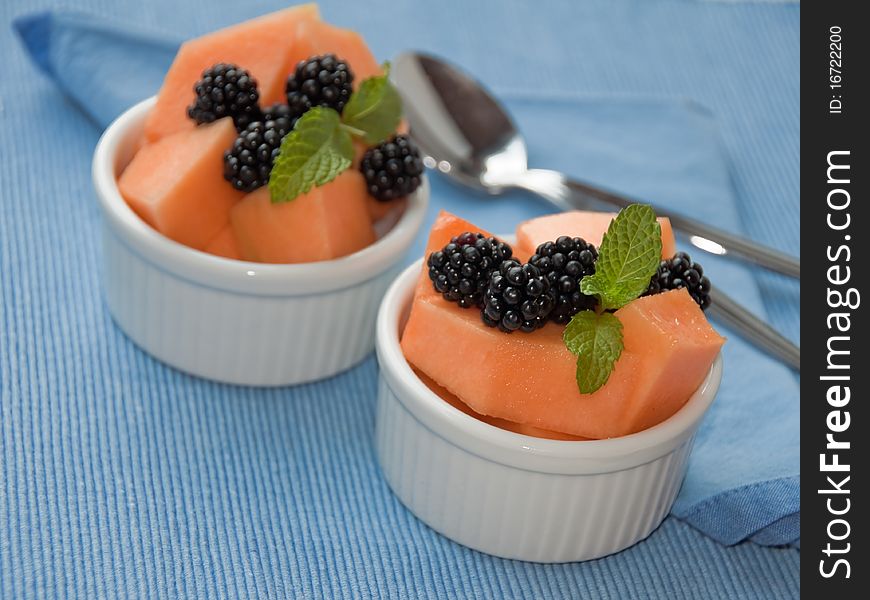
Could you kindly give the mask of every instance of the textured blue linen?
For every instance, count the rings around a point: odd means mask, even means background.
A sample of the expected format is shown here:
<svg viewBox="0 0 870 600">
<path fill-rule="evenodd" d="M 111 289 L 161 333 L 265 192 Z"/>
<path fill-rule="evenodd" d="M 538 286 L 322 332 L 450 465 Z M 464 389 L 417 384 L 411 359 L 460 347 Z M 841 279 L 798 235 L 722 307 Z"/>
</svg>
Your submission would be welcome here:
<svg viewBox="0 0 870 600">
<path fill-rule="evenodd" d="M 98 223 L 87 168 L 97 133 L 26 66 L 22 52 L 4 37 L 2 49 L 13 60 L 0 84 L 1 147 L 17 149 L 0 163 L 2 310 L 0 329 L 0 597 L 83 594 L 90 596 L 306 596 L 677 597 L 791 597 L 797 593 L 797 551 L 742 544 L 726 549 L 671 518 L 650 539 L 614 557 L 576 565 L 540 566 L 493 559 L 452 544 L 422 526 L 394 500 L 378 474 L 370 444 L 376 367 L 372 360 L 331 381 L 281 390 L 255 390 L 215 385 L 176 373 L 147 357 L 115 330 L 100 301 Z M 410 31 L 395 30 L 376 8 L 323 6 L 326 18 L 361 29 L 382 57 L 411 45 L 441 52 L 467 65 L 505 96 L 530 141 L 532 160 L 671 206 L 686 207 L 705 218 L 797 253 L 797 8 L 618 2 L 555 6 L 544 15 L 520 3 L 503 12 L 474 8 L 465 26 L 431 7 L 388 6 Z M 793 376 L 732 338 L 726 348 L 726 381 L 698 442 L 687 482 L 673 512 L 720 541 L 733 543 L 749 536 L 763 544 L 794 541 L 799 521 L 797 452 L 798 394 Z M 167 4 L 176 24 L 197 23 L 196 30 L 156 36 L 104 26 L 84 16 L 31 22 L 26 31 L 39 63 L 99 124 L 153 90 L 172 55 L 172 40 L 266 11 L 266 4 L 223 19 L 200 7 Z M 717 283 L 727 282 L 736 296 L 794 335 L 798 330 L 796 287 L 763 277 L 760 291 L 749 272 L 707 260 Z M 473 197 L 435 179 L 432 202 L 500 231 L 549 208 L 519 194 L 492 210 L 492 199 Z M 778 89 L 774 99 L 746 98 L 749 55 L 736 51 L 763 30 L 764 58 L 751 69 Z M 613 98 L 612 94 L 692 97 L 714 109 L 722 129 L 706 111 L 686 101 Z M 170 25 L 157 9 L 130 5 L 136 23 Z M 569 68 L 551 69 L 536 58 L 568 52 Z M 520 52 L 504 40 L 540 39 L 537 49 Z M 34 138 L 18 135 L 22 123 L 34 123 Z M 536 88 L 543 92 L 524 99 L 516 90 Z M 676 17 L 684 25 L 679 32 L 668 27 Z M 606 54 L 595 48 L 612 37 Z M 37 167 L 49 163 L 52 177 Z"/>
</svg>

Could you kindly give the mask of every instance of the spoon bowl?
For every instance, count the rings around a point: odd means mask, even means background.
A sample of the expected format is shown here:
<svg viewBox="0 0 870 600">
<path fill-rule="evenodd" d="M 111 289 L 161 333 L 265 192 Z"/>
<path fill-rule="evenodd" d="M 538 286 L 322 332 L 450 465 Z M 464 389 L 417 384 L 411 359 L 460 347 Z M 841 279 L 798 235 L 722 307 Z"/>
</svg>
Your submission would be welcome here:
<svg viewBox="0 0 870 600">
<path fill-rule="evenodd" d="M 427 165 L 440 171 L 465 186 L 494 195 L 501 194 L 511 186 L 510 180 L 528 171 L 527 150 L 523 139 L 510 116 L 496 99 L 481 85 L 465 73 L 430 55 L 419 53 L 403 53 L 396 58 L 392 67 L 392 75 L 403 95 L 410 96 L 404 106 L 406 116 L 411 124 L 413 137 L 423 153 L 427 155 Z"/>
</svg>

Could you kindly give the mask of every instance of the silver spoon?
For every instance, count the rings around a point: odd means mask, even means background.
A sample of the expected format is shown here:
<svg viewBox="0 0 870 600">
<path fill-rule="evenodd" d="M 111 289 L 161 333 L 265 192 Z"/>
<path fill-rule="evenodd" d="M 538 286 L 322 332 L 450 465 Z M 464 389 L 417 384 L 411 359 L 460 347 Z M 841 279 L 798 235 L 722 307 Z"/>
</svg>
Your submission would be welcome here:
<svg viewBox="0 0 870 600">
<path fill-rule="evenodd" d="M 391 76 L 405 100 L 404 111 L 411 127 L 411 135 L 427 158 L 426 163 L 466 186 L 494 195 L 513 189 L 523 189 L 539 195 L 564 210 L 610 210 L 622 208 L 636 201 L 569 178 L 555 171 L 528 168 L 525 142 L 504 108 L 476 81 L 458 69 L 436 57 L 407 51 L 393 61 Z M 800 274 L 799 260 L 783 253 L 686 217 L 655 208 L 657 215 L 669 217 L 674 228 L 687 236 L 690 243 L 707 252 L 734 257 L 798 278 Z M 723 293 L 715 289 L 710 310 L 715 316 L 761 348 L 799 370 L 800 354 L 799 348 Z"/>
</svg>

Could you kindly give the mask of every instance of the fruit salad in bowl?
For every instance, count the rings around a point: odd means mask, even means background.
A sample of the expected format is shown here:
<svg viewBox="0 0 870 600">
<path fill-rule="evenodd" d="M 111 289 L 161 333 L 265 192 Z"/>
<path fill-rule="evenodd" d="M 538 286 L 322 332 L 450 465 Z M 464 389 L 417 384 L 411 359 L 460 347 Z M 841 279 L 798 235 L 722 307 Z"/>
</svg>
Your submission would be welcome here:
<svg viewBox="0 0 870 600">
<path fill-rule="evenodd" d="M 372 348 L 376 307 L 421 224 L 429 194 L 420 154 L 404 133 L 401 100 L 388 78 L 389 64 L 377 62 L 360 34 L 323 22 L 315 4 L 295 6 L 182 43 L 157 96 L 132 107 L 106 130 L 94 154 L 94 180 L 104 218 L 105 287 L 108 306 L 118 325 L 138 344 L 164 362 L 195 375 L 238 384 L 284 385 L 328 377 L 360 361 Z"/>
<path fill-rule="evenodd" d="M 632 205 L 617 215 L 577 212 L 539 218 L 519 225 L 514 238 L 499 237 L 456 216 L 442 212 L 432 229 L 424 258 L 401 275 L 387 293 L 379 313 L 377 347 L 381 370 L 376 441 L 384 476 L 402 501 L 425 522 L 461 544 L 504 557 L 545 562 L 591 559 L 620 550 L 647 536 L 668 512 L 681 483 L 694 434 L 715 395 L 721 375 L 720 349 L 725 340 L 708 323 L 703 311 L 709 305 L 711 284 L 700 265 L 677 251 L 668 220 L 656 218 L 649 206 Z"/>
</svg>

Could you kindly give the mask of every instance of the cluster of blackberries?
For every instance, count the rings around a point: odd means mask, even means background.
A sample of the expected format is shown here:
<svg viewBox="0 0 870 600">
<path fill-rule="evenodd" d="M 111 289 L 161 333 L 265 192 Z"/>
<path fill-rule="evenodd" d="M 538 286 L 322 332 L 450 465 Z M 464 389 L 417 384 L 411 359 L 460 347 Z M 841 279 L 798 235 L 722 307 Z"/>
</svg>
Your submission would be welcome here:
<svg viewBox="0 0 870 600">
<path fill-rule="evenodd" d="M 305 112 L 315 106 L 326 106 L 342 112 L 353 91 L 354 76 L 348 64 L 331 53 L 301 61 L 287 79 L 285 88 L 287 104 L 280 103 L 264 108 L 260 108 L 257 82 L 248 71 L 236 65 L 220 63 L 206 69 L 194 87 L 195 96 L 194 103 L 188 107 L 188 116 L 198 124 L 210 123 L 223 117 L 231 117 L 239 134 L 232 147 L 224 155 L 224 177 L 238 190 L 249 192 L 267 184 L 274 160 L 280 149 L 281 141 Z M 420 185 L 423 166 L 419 153 L 406 136 L 396 136 L 367 151 L 360 166 L 370 193 L 379 200 L 388 201 L 411 193 Z"/>
<path fill-rule="evenodd" d="M 429 276 L 435 289 L 448 301 L 455 302 L 464 308 L 479 307 L 483 323 L 509 333 L 515 331 L 531 332 L 542 327 L 549 320 L 565 324 L 577 311 L 592 307 L 589 297 L 575 298 L 581 279 L 594 271 L 594 262 L 597 258 L 597 249 L 580 238 L 563 237 L 540 246 L 535 256 L 526 265 L 512 257 L 512 249 L 508 244 L 479 233 L 466 232 L 455 237 L 443 248 L 430 254 L 427 263 Z"/>
<path fill-rule="evenodd" d="M 541 244 L 526 265 L 512 257 L 512 249 L 508 244 L 480 233 L 466 232 L 452 238 L 441 250 L 430 253 L 427 262 L 428 274 L 435 290 L 450 302 L 455 302 L 462 308 L 479 308 L 484 323 L 507 333 L 518 331 L 529 333 L 542 327 L 549 321 L 565 325 L 578 311 L 595 309 L 596 299 L 580 292 L 582 278 L 594 274 L 598 253 L 595 246 L 578 237 L 561 236 L 554 241 Z M 710 283 L 701 266 L 681 251 L 670 259 L 661 262 L 644 295 L 651 295 L 669 290 L 685 288 L 703 310 L 710 305 Z"/>
<path fill-rule="evenodd" d="M 482 307 L 491 272 L 513 255 L 511 247 L 493 237 L 486 237 L 479 233 L 467 232 L 453 238 L 443 249 L 430 253 L 427 263 L 429 276 L 435 289 L 449 301 L 456 302 L 463 308 Z"/>
<path fill-rule="evenodd" d="M 217 64 L 204 71 L 201 79 L 194 87 L 195 101 L 188 109 L 188 115 L 199 124 L 208 123 L 227 116 L 232 118 L 239 134 L 232 147 L 224 155 L 224 177 L 238 190 L 249 192 L 267 184 L 274 160 L 279 152 L 282 138 L 292 130 L 296 122 L 306 111 L 315 106 L 327 106 L 341 112 L 352 92 L 353 75 L 348 65 L 331 54 L 313 57 L 299 63 L 294 73 L 289 76 L 286 85 L 287 104 L 280 103 L 264 108 L 259 106 L 259 93 L 256 80 L 245 70 L 234 64 Z"/>
<path fill-rule="evenodd" d="M 188 115 L 198 124 L 209 123 L 223 117 L 231 117 L 239 132 L 243 132 L 251 122 L 258 121 L 265 122 L 280 117 L 287 117 L 293 122 L 313 106 L 325 106 L 333 108 L 341 113 L 352 92 L 353 75 L 348 65 L 331 54 L 315 56 L 299 63 L 294 73 L 289 76 L 286 85 L 287 104 L 278 104 L 262 109 L 259 104 L 259 93 L 257 82 L 248 71 L 234 64 L 219 63 L 205 70 L 201 78 L 194 86 L 195 100 L 188 108 Z"/>
</svg>

